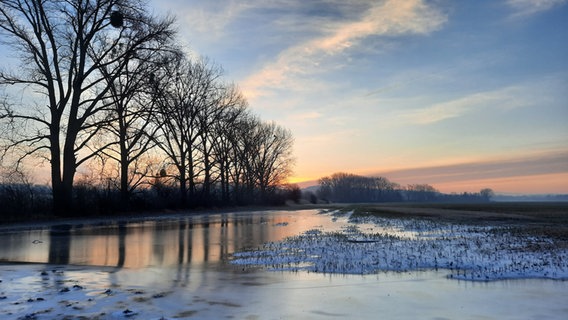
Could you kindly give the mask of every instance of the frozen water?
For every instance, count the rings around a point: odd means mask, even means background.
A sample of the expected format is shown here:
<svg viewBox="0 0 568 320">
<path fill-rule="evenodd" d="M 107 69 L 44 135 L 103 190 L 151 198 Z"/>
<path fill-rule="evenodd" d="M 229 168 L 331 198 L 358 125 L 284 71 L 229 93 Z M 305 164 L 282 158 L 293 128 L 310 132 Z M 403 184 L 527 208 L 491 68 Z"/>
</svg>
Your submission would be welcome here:
<svg viewBox="0 0 568 320">
<path fill-rule="evenodd" d="M 73 319 L 81 317 L 92 319 L 167 319 L 190 317 L 205 319 L 235 318 L 241 319 L 326 319 L 332 317 L 366 319 L 443 319 L 563 319 L 568 312 L 565 295 L 568 286 L 566 282 L 534 279 L 507 280 L 492 282 L 476 282 L 447 280 L 444 272 L 427 271 L 404 273 L 384 273 L 372 275 L 330 275 L 302 272 L 269 272 L 265 271 L 243 272 L 227 269 L 192 268 L 179 270 L 170 268 L 125 269 L 114 271 L 97 268 L 67 266 L 59 268 L 58 274 L 48 270 L 48 276 L 42 276 L 40 272 L 55 266 L 37 265 L 0 266 L 1 278 L 0 293 L 7 298 L 0 300 L 0 318 L 5 319 Z M 61 293 L 61 287 L 69 287 L 69 291 Z M 80 284 L 84 289 L 73 288 L 73 284 Z"/>
<path fill-rule="evenodd" d="M 432 269 L 447 269 L 451 271 L 448 277 L 456 279 L 481 281 L 522 278 L 568 279 L 568 251 L 564 246 L 556 245 L 553 238 L 521 235 L 514 233 L 507 227 L 489 227 L 447 224 L 426 220 L 407 220 L 376 218 L 370 217 L 365 220 L 366 226 L 371 222 L 378 226 L 379 233 L 369 233 L 375 230 L 371 227 L 366 227 L 364 232 L 359 226 L 360 220 L 351 219 L 356 224 L 348 224 L 339 232 L 323 232 L 319 230 L 310 230 L 298 236 L 289 237 L 283 241 L 268 243 L 256 250 L 235 253 L 232 263 L 247 266 L 262 265 L 274 270 L 289 270 L 294 271 L 305 270 L 313 272 L 351 274 L 368 274 L 380 271 L 402 271 Z"/>
<path fill-rule="evenodd" d="M 431 270 L 384 271 L 366 275 L 313 273 L 303 269 L 297 272 L 265 271 L 265 265 L 255 267 L 228 263 L 234 257 L 270 245 L 286 244 L 293 249 L 289 239 L 343 237 L 345 243 L 360 247 L 379 245 L 374 233 L 388 235 L 394 241 L 416 241 L 420 238 L 437 239 L 447 235 L 448 226 L 435 231 L 394 224 L 391 235 L 386 232 L 391 229 L 367 221 L 363 224 L 352 225 L 345 216 L 322 215 L 312 210 L 299 212 L 260 212 L 160 219 L 109 224 L 89 224 L 12 230 L 0 233 L 0 258 L 4 264 L 0 266 L 0 318 L 5 319 L 163 319 L 186 318 L 287 319 L 323 319 L 333 317 L 368 319 L 382 318 L 395 319 L 563 319 L 568 310 L 565 301 L 568 282 L 538 279 L 523 279 L 477 282 L 446 279 L 452 271 L 443 269 Z M 535 244 L 544 239 L 531 239 Z M 295 247 L 299 252 L 307 248 Z M 341 250 L 333 249 L 336 255 Z"/>
</svg>

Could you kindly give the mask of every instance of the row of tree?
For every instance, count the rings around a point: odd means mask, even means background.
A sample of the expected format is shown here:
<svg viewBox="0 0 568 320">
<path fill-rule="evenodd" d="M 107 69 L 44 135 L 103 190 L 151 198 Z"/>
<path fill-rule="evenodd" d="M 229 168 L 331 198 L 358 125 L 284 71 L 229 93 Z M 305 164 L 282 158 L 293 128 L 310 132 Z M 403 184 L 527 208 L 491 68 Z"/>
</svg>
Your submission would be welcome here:
<svg viewBox="0 0 568 320">
<path fill-rule="evenodd" d="M 0 70 L 0 82 L 5 94 L 0 103 L 2 165 L 9 165 L 17 172 L 28 159 L 39 159 L 49 163 L 53 209 L 56 214 L 66 215 L 73 214 L 78 202 L 77 195 L 78 172 L 84 172 L 82 185 L 94 185 L 98 191 L 119 189 L 121 208 L 128 208 L 136 191 L 147 190 L 149 185 L 157 190 L 176 189 L 177 206 L 183 207 L 224 203 L 252 203 L 266 201 L 290 173 L 293 158 L 291 153 L 293 141 L 290 131 L 274 123 L 266 123 L 250 112 L 246 100 L 236 85 L 222 80 L 222 68 L 206 59 L 191 57 L 183 51 L 177 43 L 173 17 L 152 17 L 143 0 L 79 0 L 67 1 L 45 0 L 1 0 L 0 5 L 0 41 L 15 51 L 21 64 L 15 70 Z"/>
<path fill-rule="evenodd" d="M 404 187 L 383 177 L 368 177 L 345 173 L 335 173 L 333 175 L 319 179 L 319 187 L 317 191 L 317 197 L 324 201 L 345 203 L 362 202 L 397 202 L 401 201 L 422 202 L 488 202 L 494 196 L 494 192 L 490 188 L 483 189 L 478 193 L 444 194 L 427 184 L 420 184 L 408 185 Z"/>
</svg>

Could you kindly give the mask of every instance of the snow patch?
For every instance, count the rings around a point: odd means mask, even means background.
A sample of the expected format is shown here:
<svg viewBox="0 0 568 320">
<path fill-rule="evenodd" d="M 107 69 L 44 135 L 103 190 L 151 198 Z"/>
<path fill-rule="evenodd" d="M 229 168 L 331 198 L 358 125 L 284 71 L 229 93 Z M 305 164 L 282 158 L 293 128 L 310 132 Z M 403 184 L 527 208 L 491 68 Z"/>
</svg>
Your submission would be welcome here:
<svg viewBox="0 0 568 320">
<path fill-rule="evenodd" d="M 340 231 L 328 232 L 317 229 L 310 230 L 300 235 L 288 238 L 280 242 L 267 243 L 256 250 L 235 253 L 231 262 L 238 265 L 249 266 L 262 266 L 272 270 L 284 270 L 347 274 L 370 274 L 382 271 L 404 271 L 434 269 L 445 269 L 450 270 L 448 277 L 454 279 L 481 281 L 522 278 L 568 279 L 568 251 L 555 243 L 554 239 L 545 237 L 523 236 L 506 227 L 495 227 L 456 225 L 425 220 L 390 219 L 367 217 L 348 220 L 351 222 Z M 376 226 L 361 230 L 361 224 Z M 332 218 L 338 218 L 338 213 L 332 213 Z"/>
</svg>

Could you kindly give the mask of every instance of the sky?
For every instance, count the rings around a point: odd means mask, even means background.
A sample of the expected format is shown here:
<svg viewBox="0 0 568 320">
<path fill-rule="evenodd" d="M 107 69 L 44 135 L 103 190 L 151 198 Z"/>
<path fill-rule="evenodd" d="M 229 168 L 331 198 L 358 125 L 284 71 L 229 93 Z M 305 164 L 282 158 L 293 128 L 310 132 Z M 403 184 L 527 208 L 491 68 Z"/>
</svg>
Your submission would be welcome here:
<svg viewBox="0 0 568 320">
<path fill-rule="evenodd" d="M 402 185 L 428 183 L 443 192 L 475 192 L 488 187 L 500 193 L 568 193 L 568 0 L 497 0 L 493 1 L 407 0 L 312 0 L 150 0 L 149 5 L 156 14 L 176 15 L 180 40 L 193 55 L 209 57 L 224 68 L 226 80 L 235 82 L 246 96 L 252 111 L 266 121 L 273 121 L 290 130 L 295 138 L 294 148 L 295 166 L 290 182 L 305 186 L 312 184 L 322 177 L 341 172 L 370 176 L 383 176 Z"/>
<path fill-rule="evenodd" d="M 291 130 L 295 138 L 294 151 L 296 162 L 290 181 L 304 186 L 336 172 L 345 172 L 369 176 L 384 176 L 401 185 L 427 183 L 444 192 L 474 192 L 487 187 L 503 193 L 568 193 L 568 0 L 434 1 L 405 0 L 387 1 L 338 0 L 322 1 L 287 0 L 216 1 L 198 0 L 155 0 L 151 4 L 156 12 L 177 15 L 180 38 L 193 54 L 207 56 L 223 66 L 226 78 L 237 83 L 248 99 L 251 109 L 265 121 L 273 121 Z"/>
</svg>

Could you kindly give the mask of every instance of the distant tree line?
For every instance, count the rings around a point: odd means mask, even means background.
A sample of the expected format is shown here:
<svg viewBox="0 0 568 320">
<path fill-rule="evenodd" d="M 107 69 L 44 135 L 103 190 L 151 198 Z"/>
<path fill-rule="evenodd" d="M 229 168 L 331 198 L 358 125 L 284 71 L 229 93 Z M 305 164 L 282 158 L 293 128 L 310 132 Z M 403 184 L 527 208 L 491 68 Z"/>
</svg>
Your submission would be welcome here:
<svg viewBox="0 0 568 320">
<path fill-rule="evenodd" d="M 0 159 L 5 172 L 0 204 L 19 203 L 15 193 L 41 194 L 40 207 L 49 206 L 55 214 L 65 216 L 83 214 L 82 210 L 105 211 L 163 207 L 174 208 L 283 202 L 290 190 L 282 184 L 291 173 L 293 138 L 291 132 L 275 123 L 262 121 L 248 109 L 248 103 L 236 84 L 224 81 L 222 68 L 205 58 L 188 56 L 178 44 L 173 18 L 152 16 L 143 0 L 99 0 L 67 1 L 3 0 L 0 4 L 0 41 L 13 49 L 21 63 L 16 70 L 0 70 L 0 86 L 6 90 L 0 101 Z M 24 164 L 34 160 L 50 167 L 50 192 L 46 195 L 43 188 L 33 188 L 25 173 Z M 19 173 L 21 178 L 15 179 L 13 173 Z"/>
<path fill-rule="evenodd" d="M 446 194 L 440 192 L 433 187 L 427 184 L 411 184 L 404 187 L 383 177 L 368 177 L 346 173 L 335 173 L 333 175 L 319 179 L 319 187 L 315 196 L 322 201 L 331 202 L 347 203 L 376 202 L 400 202 L 404 201 L 409 202 L 489 202 L 495 193 L 489 188 L 483 189 L 478 193 Z"/>
<path fill-rule="evenodd" d="M 393 201 L 401 201 L 401 195 L 398 191 L 399 187 L 396 183 L 392 183 L 388 179 L 381 177 L 367 177 L 344 173 L 336 173 L 328 177 L 324 177 L 319 180 L 319 190 L 317 195 L 321 199 L 336 202 L 370 202 Z"/>
</svg>

